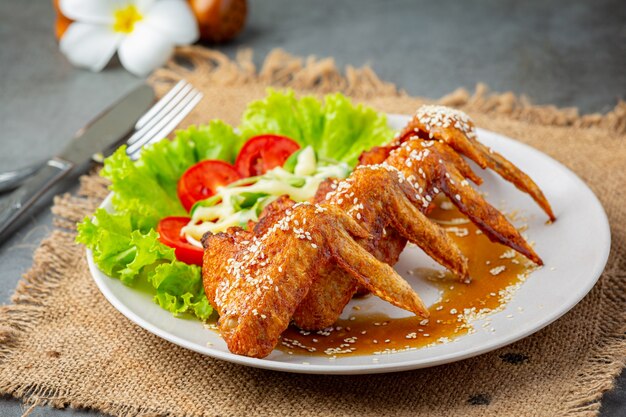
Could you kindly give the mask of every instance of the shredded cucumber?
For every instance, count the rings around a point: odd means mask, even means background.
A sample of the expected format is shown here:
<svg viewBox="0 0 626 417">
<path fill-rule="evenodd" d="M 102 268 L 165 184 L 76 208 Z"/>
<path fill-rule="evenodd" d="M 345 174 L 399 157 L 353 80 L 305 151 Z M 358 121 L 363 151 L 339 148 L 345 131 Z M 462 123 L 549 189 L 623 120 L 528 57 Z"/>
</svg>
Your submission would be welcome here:
<svg viewBox="0 0 626 417">
<path fill-rule="evenodd" d="M 262 210 L 281 195 L 287 195 L 295 201 L 299 202 L 311 199 L 315 194 L 321 182 L 328 178 L 344 178 L 348 176 L 351 168 L 346 163 L 319 161 L 312 146 L 307 146 L 287 161 L 283 167 L 277 167 L 260 176 L 243 179 L 218 189 L 217 194 L 206 200 L 196 203 L 191 211 L 191 222 L 183 228 L 182 232 L 192 244 L 199 245 L 199 241 L 206 232 L 218 233 L 230 227 L 237 226 L 245 227 L 250 220 L 257 221 Z"/>
</svg>

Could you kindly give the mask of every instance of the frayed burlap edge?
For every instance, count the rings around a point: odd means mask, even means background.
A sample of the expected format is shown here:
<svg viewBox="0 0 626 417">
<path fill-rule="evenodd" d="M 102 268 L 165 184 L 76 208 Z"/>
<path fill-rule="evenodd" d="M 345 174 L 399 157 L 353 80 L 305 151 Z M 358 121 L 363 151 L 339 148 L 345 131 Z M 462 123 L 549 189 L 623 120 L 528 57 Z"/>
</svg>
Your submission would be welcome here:
<svg viewBox="0 0 626 417">
<path fill-rule="evenodd" d="M 52 211 L 55 215 L 54 226 L 58 228 L 45 238 L 35 252 L 33 258 L 33 266 L 24 274 L 11 298 L 12 304 L 0 306 L 0 362 L 12 355 L 19 347 L 21 334 L 36 331 L 38 325 L 44 318 L 47 297 L 62 282 L 73 255 L 76 223 L 95 210 L 108 193 L 108 182 L 95 171 L 80 178 L 81 185 L 77 195 L 66 194 L 55 197 Z M 71 392 L 37 385 L 17 385 L 9 381 L 0 381 L 0 392 L 9 394 L 22 400 L 26 407 L 22 416 L 28 416 L 36 407 L 49 405 L 58 408 L 74 407 L 79 408 L 95 408 L 111 415 L 146 415 L 141 408 L 111 408 L 105 405 L 73 403 Z"/>
<path fill-rule="evenodd" d="M 109 192 L 108 188 L 109 182 L 98 175 L 99 168 L 80 178 L 80 187 L 76 195 L 66 193 L 55 197 L 52 211 L 54 215 L 54 226 L 60 228 L 42 241 L 41 245 L 35 252 L 31 269 L 22 277 L 11 299 L 12 305 L 0 306 L 0 363 L 19 347 L 21 333 L 36 331 L 38 323 L 45 319 L 44 315 L 47 297 L 63 280 L 67 272 L 71 271 L 72 265 L 76 224 L 95 211 Z M 92 409 L 115 416 L 133 416 L 152 417 L 163 416 L 160 411 L 136 405 L 118 404 L 106 402 L 86 404 L 80 401 L 75 401 L 71 390 L 58 389 L 37 385 L 17 385 L 9 381 L 1 381 L 0 392 L 7 393 L 21 400 L 25 406 L 22 416 L 26 417 L 38 406 L 50 406 L 61 409 L 69 407 L 75 408 Z"/>
<path fill-rule="evenodd" d="M 174 82 L 184 79 L 194 84 L 194 80 L 199 80 L 201 85 L 207 83 L 224 86 L 239 85 L 254 82 L 274 86 L 290 88 L 303 92 L 326 93 L 339 91 L 357 99 L 384 96 L 408 97 L 407 93 L 391 83 L 381 80 L 369 66 L 358 68 L 346 66 L 344 74 L 338 69 L 333 58 L 299 57 L 291 55 L 279 48 L 268 53 L 259 71 L 254 67 L 252 50 L 241 50 L 233 60 L 218 51 L 195 46 L 179 48 L 175 57 L 168 62 L 165 67 L 154 72 L 149 81 L 162 93 Z M 606 114 L 597 113 L 580 115 L 577 108 L 561 108 L 551 105 L 535 105 L 525 96 L 518 97 L 512 92 L 492 93 L 485 84 L 479 83 L 472 94 L 466 88 L 460 88 L 434 101 L 444 105 L 455 107 L 465 111 L 506 117 L 549 126 L 570 126 L 582 128 L 598 127 L 620 134 L 626 132 L 626 102 L 621 100 Z"/>
<path fill-rule="evenodd" d="M 305 59 L 293 56 L 281 50 L 274 50 L 268 54 L 260 71 L 255 70 L 250 50 L 239 51 L 234 61 L 218 51 L 192 46 L 177 49 L 177 56 L 152 75 L 149 80 L 160 95 L 176 80 L 185 79 L 193 84 L 196 79 L 219 86 L 239 85 L 257 83 L 319 94 L 340 91 L 357 99 L 377 96 L 408 97 L 406 92 L 399 90 L 392 84 L 381 80 L 369 67 L 359 68 L 348 66 L 343 75 L 337 68 L 332 58 L 319 59 L 311 57 Z M 63 274 L 72 249 L 58 244 L 64 241 L 73 241 L 75 224 L 95 209 L 108 192 L 106 181 L 92 173 L 81 179 L 82 185 L 77 197 L 68 194 L 55 198 L 54 210 L 56 227 L 70 230 L 53 232 L 35 252 L 33 266 L 18 284 L 10 305 L 0 307 L 0 362 L 14 353 L 20 342 L 20 335 L 36 330 L 38 324 L 43 320 L 47 296 L 63 279 Z M 580 115 L 576 109 L 534 105 L 525 97 L 518 97 L 511 93 L 494 94 L 483 84 L 479 84 L 473 93 L 461 88 L 437 100 L 427 100 L 459 108 L 466 111 L 499 116 L 551 126 L 570 126 L 582 128 L 600 128 L 617 134 L 626 133 L 626 103 L 621 101 L 609 113 Z M 580 370 L 580 378 L 572 389 L 571 396 L 563 401 L 565 416 L 589 416 L 598 414 L 603 393 L 613 387 L 615 378 L 626 364 L 626 320 L 620 319 L 623 324 L 619 329 L 612 329 L 608 322 L 601 322 L 599 333 L 603 335 L 596 343 Z M 72 393 L 40 386 L 16 386 L 9 381 L 5 381 L 0 387 L 1 392 L 9 393 L 29 406 L 23 415 L 29 414 L 37 405 L 50 405 L 58 408 L 71 407 L 96 409 L 108 414 L 124 416 L 145 416 L 160 415 L 158 411 L 142 407 L 117 404 L 86 404 L 72 400 Z M 615 269 L 604 273 L 626 282 L 626 272 Z M 624 305 L 624 294 L 604 301 Z"/>
</svg>

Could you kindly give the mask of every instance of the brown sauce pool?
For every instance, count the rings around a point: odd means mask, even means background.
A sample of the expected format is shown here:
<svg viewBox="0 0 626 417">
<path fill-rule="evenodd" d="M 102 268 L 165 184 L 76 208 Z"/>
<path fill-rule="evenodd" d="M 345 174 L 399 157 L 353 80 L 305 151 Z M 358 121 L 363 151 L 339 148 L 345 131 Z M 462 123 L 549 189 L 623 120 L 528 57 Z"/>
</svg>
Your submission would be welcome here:
<svg viewBox="0 0 626 417">
<path fill-rule="evenodd" d="M 507 302 L 516 286 L 522 283 L 526 276 L 534 269 L 534 265 L 508 247 L 492 242 L 446 199 L 438 199 L 434 210 L 428 216 L 445 228 L 468 259 L 472 281 L 468 284 L 462 283 L 450 273 L 424 268 L 417 268 L 409 273 L 421 279 L 428 280 L 441 291 L 441 299 L 429 307 L 430 315 L 428 321 L 417 317 L 391 318 L 383 314 L 359 314 L 358 301 L 350 313 L 350 319 L 341 319 L 333 327 L 317 332 L 307 332 L 291 326 L 284 332 L 277 349 L 292 354 L 327 356 L 332 359 L 346 355 L 357 355 L 391 353 L 415 349 L 438 343 L 448 343 L 458 336 L 474 331 L 470 323 L 473 318 L 482 316 L 499 309 Z M 483 325 L 486 331 L 491 331 L 488 319 Z"/>
</svg>

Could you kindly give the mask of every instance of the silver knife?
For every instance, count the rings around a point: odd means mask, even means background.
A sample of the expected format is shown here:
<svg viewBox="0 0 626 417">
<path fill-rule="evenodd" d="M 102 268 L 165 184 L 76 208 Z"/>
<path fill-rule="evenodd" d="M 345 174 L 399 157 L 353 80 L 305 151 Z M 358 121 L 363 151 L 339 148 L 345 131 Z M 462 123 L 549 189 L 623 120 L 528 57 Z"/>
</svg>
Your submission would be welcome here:
<svg viewBox="0 0 626 417">
<path fill-rule="evenodd" d="M 89 161 L 95 153 L 105 152 L 121 142 L 133 129 L 137 121 L 148 109 L 154 101 L 154 91 L 145 84 L 137 88 L 107 109 L 86 126 L 80 130 L 61 153 L 48 160 L 40 169 L 0 204 L 0 243 L 6 239 L 8 230 L 11 225 L 26 213 L 31 206 L 57 183 L 78 167 Z"/>
</svg>

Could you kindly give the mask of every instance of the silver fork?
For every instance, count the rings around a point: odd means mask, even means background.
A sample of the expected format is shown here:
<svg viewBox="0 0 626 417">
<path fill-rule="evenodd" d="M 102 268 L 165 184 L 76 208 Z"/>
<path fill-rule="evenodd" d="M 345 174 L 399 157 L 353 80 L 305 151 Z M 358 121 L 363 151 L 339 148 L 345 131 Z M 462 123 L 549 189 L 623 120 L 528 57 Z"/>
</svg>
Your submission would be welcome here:
<svg viewBox="0 0 626 417">
<path fill-rule="evenodd" d="M 203 97 L 202 93 L 185 80 L 181 80 L 173 87 L 140 118 L 135 125 L 133 131 L 126 141 L 127 147 L 126 152 L 132 160 L 136 160 L 139 156 L 142 148 L 167 136 L 191 111 Z M 6 192 L 16 188 L 37 171 L 45 164 L 40 162 L 29 166 L 6 172 L 0 172 L 0 193 Z M 102 162 L 102 157 L 94 157 L 95 162 Z"/>
<path fill-rule="evenodd" d="M 203 94 L 186 81 L 181 80 L 138 120 L 135 126 L 135 131 L 128 139 L 126 152 L 133 161 L 138 158 L 143 147 L 162 139 L 172 132 L 179 123 L 187 116 L 203 97 Z"/>
</svg>

